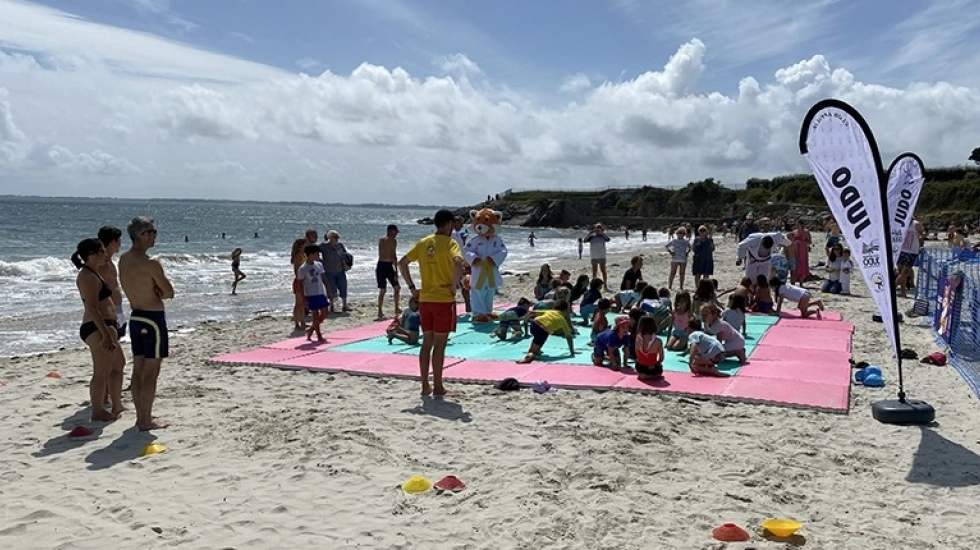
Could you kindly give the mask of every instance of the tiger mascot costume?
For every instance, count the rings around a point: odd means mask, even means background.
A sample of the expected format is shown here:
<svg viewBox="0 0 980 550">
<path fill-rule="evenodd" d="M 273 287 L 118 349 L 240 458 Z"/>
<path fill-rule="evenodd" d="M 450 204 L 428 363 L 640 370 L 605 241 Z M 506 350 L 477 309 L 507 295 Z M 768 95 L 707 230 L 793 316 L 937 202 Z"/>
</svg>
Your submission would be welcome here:
<svg viewBox="0 0 980 550">
<path fill-rule="evenodd" d="M 502 221 L 502 213 L 488 208 L 470 211 L 472 226 L 475 233 L 466 243 L 463 250 L 464 260 L 471 266 L 470 283 L 470 297 L 472 309 L 472 322 L 477 323 L 491 322 L 493 315 L 493 302 L 496 291 L 503 283 L 499 270 L 507 255 L 507 249 L 497 231 Z"/>
</svg>

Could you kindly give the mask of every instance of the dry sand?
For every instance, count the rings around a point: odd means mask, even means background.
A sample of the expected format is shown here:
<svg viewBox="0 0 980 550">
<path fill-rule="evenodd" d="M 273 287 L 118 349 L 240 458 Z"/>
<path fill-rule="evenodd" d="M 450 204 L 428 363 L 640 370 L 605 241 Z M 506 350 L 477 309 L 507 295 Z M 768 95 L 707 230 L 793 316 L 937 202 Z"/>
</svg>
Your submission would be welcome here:
<svg viewBox="0 0 980 550">
<path fill-rule="evenodd" d="M 980 536 L 970 522 L 980 498 L 980 406 L 952 368 L 907 363 L 906 380 L 910 395 L 933 403 L 939 422 L 931 428 L 885 426 L 871 419 L 869 403 L 896 394 L 897 376 L 882 326 L 871 322 L 872 301 L 859 297 L 828 297 L 828 307 L 855 323 L 854 358 L 885 366 L 886 389 L 852 388 L 850 415 L 660 395 L 583 391 L 501 393 L 481 385 L 456 385 L 457 398 L 445 401 L 419 400 L 417 382 L 205 364 L 208 357 L 286 338 L 292 325 L 285 317 L 203 325 L 172 338 L 172 357 L 165 361 L 155 411 L 173 425 L 152 435 L 134 431 L 132 410 L 113 424 L 95 424 L 96 439 L 68 441 L 66 431 L 88 420 L 89 355 L 85 349 L 0 361 L 0 405 L 3 411 L 0 462 L 0 548 L 609 548 L 723 548 L 711 538 L 712 527 L 731 520 L 753 531 L 753 541 L 727 548 L 789 548 L 791 543 L 766 540 L 756 530 L 767 517 L 792 517 L 805 524 L 795 543 L 818 549 L 979 548 Z M 452 473 L 469 484 L 460 494 L 408 496 L 395 487 L 416 473 L 435 480 Z M 923 354 L 935 350 L 930 329 L 911 320 L 902 329 L 905 344 Z M 647 255 L 646 278 L 659 285 L 667 281 L 663 251 L 637 242 L 637 250 Z M 717 275 L 724 285 L 738 281 L 731 239 L 716 252 Z M 369 322 L 374 305 L 358 303 L 353 315 L 328 319 L 330 329 Z M 532 280 L 506 282 L 508 299 L 530 292 Z M 168 451 L 139 459 L 138 453 L 155 437 Z M 617 283 L 629 258 L 613 258 L 610 273 Z M 586 262 L 570 258 L 556 263 L 578 275 Z M 44 378 L 52 369 L 64 375 L 60 380 Z M 856 276 L 855 294 L 866 294 Z"/>
</svg>

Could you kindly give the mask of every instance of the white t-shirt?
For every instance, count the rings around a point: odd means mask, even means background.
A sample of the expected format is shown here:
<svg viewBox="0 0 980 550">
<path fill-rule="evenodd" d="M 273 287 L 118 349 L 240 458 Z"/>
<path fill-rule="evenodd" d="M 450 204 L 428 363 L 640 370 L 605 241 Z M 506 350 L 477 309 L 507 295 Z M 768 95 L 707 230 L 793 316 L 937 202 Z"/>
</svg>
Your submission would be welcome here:
<svg viewBox="0 0 980 550">
<path fill-rule="evenodd" d="M 304 296 L 326 295 L 326 290 L 322 278 L 324 271 L 322 264 L 318 262 L 311 263 L 313 264 L 305 263 L 298 269 L 297 278 L 303 283 Z"/>
<path fill-rule="evenodd" d="M 920 249 L 920 244 L 919 233 L 921 230 L 922 224 L 918 220 L 914 220 L 908 228 L 900 250 L 902 252 L 915 255 L 919 253 Z"/>
<path fill-rule="evenodd" d="M 605 259 L 607 254 L 606 249 L 606 242 L 612 239 L 603 233 L 601 234 L 593 234 L 587 237 L 590 250 L 590 259 Z"/>
<path fill-rule="evenodd" d="M 672 256 L 671 259 L 672 262 L 687 262 L 687 257 L 691 247 L 691 245 L 689 241 L 685 239 L 675 238 L 667 244 L 666 249 L 670 251 Z"/>
<path fill-rule="evenodd" d="M 832 261 L 828 260 L 826 267 L 827 269 L 827 279 L 831 281 L 839 281 L 840 277 L 841 259 L 842 258 L 838 258 Z"/>
<path fill-rule="evenodd" d="M 741 330 L 745 323 L 745 313 L 740 310 L 729 308 L 722 313 L 721 318 L 730 325 L 737 330 Z"/>
<path fill-rule="evenodd" d="M 798 303 L 804 297 L 809 295 L 809 291 L 801 287 L 790 284 L 784 284 L 779 287 L 779 291 L 778 295 L 783 298 Z"/>
</svg>

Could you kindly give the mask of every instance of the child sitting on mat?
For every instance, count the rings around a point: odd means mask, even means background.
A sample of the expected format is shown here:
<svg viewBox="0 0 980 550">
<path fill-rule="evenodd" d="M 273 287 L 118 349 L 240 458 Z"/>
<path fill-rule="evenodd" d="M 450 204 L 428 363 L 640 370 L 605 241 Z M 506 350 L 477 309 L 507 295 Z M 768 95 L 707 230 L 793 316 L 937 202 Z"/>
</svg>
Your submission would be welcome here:
<svg viewBox="0 0 980 550">
<path fill-rule="evenodd" d="M 417 345 L 419 341 L 420 317 L 418 300 L 412 296 L 409 300 L 407 309 L 403 311 L 399 317 L 390 324 L 386 331 L 389 344 L 392 344 L 393 340 L 397 339 L 410 345 Z"/>
<path fill-rule="evenodd" d="M 605 330 L 596 336 L 593 347 L 592 358 L 594 366 L 604 366 L 607 358 L 611 367 L 618 370 L 625 363 L 620 354 L 620 348 L 627 348 L 630 335 L 631 322 L 628 316 L 620 316 L 615 319 L 614 328 Z M 627 350 L 624 355 L 629 355 Z"/>
<path fill-rule="evenodd" d="M 569 353 L 574 356 L 573 330 L 565 315 L 569 309 L 568 301 L 559 301 L 553 310 L 536 311 L 529 313 L 524 322 L 525 334 L 531 335 L 533 339 L 528 351 L 524 358 L 516 362 L 520 364 L 526 364 L 532 362 L 540 353 L 544 344 L 550 335 L 560 333 L 564 335 L 569 347 Z"/>
<path fill-rule="evenodd" d="M 690 293 L 686 291 L 679 291 L 675 297 L 674 301 L 673 324 L 673 328 L 667 341 L 667 350 L 680 351 L 687 349 L 687 333 L 686 329 L 690 320 L 695 318 L 690 308 L 692 306 Z"/>
<path fill-rule="evenodd" d="M 515 307 L 510 308 L 500 314 L 498 318 L 499 326 L 491 333 L 491 337 L 496 337 L 503 341 L 507 336 L 508 329 L 512 330 L 514 337 L 520 337 L 523 333 L 521 328 L 521 324 L 529 314 L 531 305 L 531 301 L 525 298 L 521 298 Z"/>
<path fill-rule="evenodd" d="M 753 296 L 753 311 L 768 314 L 773 312 L 773 296 L 770 284 L 765 275 L 761 274 L 757 277 L 756 285 Z M 778 279 L 773 278 L 773 281 L 778 281 Z"/>
<path fill-rule="evenodd" d="M 715 338 L 702 331 L 702 325 L 700 321 L 692 318 L 689 322 L 687 329 L 690 355 L 689 360 L 689 370 L 696 376 L 703 376 L 726 377 L 731 376 L 718 370 L 717 364 L 724 360 L 725 356 L 724 346 Z"/>
<path fill-rule="evenodd" d="M 639 380 L 655 379 L 663 376 L 664 348 L 657 335 L 658 327 L 656 320 L 649 316 L 643 316 L 638 321 L 634 346 L 635 369 Z"/>
<path fill-rule="evenodd" d="M 590 345 L 594 342 L 596 336 L 603 331 L 609 329 L 609 324 L 607 315 L 611 310 L 611 303 L 609 299 L 603 298 L 597 301 L 597 308 L 592 317 L 592 327 L 590 339 Z"/>
<path fill-rule="evenodd" d="M 784 299 L 796 302 L 802 318 L 806 318 L 811 314 L 815 313 L 817 320 L 822 319 L 821 311 L 825 310 L 822 300 L 813 298 L 809 291 L 801 287 L 795 285 L 784 283 L 775 278 L 770 281 L 776 293 L 777 299 L 775 313 L 779 315 Z"/>
<path fill-rule="evenodd" d="M 747 336 L 746 309 L 746 297 L 742 294 L 732 294 L 729 296 L 728 307 L 722 314 L 721 318 L 737 330 L 739 330 L 743 336 Z"/>
<path fill-rule="evenodd" d="M 701 310 L 701 318 L 703 322 L 703 331 L 708 334 L 716 337 L 723 345 L 726 357 L 736 356 L 739 361 L 744 363 L 746 361 L 745 346 L 745 340 L 741 334 L 730 324 L 720 318 L 720 310 L 714 304 L 705 304 Z"/>
<path fill-rule="evenodd" d="M 599 278 L 593 278 L 589 284 L 589 288 L 582 296 L 579 312 L 583 319 L 582 326 L 588 326 L 597 307 L 596 304 L 602 297 L 601 292 L 603 285 L 603 280 Z"/>
</svg>

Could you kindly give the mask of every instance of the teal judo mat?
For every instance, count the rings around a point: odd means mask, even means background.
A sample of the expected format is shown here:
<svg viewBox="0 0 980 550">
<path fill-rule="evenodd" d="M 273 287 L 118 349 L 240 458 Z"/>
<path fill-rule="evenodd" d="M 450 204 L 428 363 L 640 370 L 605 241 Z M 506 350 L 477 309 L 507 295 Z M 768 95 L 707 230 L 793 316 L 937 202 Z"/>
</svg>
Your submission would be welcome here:
<svg viewBox="0 0 980 550">
<path fill-rule="evenodd" d="M 456 331 L 451 334 L 446 353 L 450 357 L 477 360 L 511 362 L 523 359 L 532 341 L 529 336 L 513 337 L 508 330 L 508 339 L 501 341 L 492 334 L 498 323 L 472 324 L 467 315 L 459 316 Z M 578 334 L 573 337 L 575 356 L 570 355 L 566 338 L 560 334 L 549 337 L 536 361 L 575 365 L 592 365 L 592 347 L 590 343 L 591 328 L 575 325 Z M 354 352 L 391 353 L 417 355 L 419 346 L 406 344 L 395 339 L 390 345 L 385 334 L 376 337 L 335 347 L 333 351 Z M 768 315 L 746 315 L 746 356 L 750 357 L 756 346 L 768 329 L 778 321 L 779 317 Z M 665 351 L 664 370 L 688 373 L 688 356 L 674 351 Z M 741 365 L 733 356 L 718 364 L 719 371 L 734 375 Z M 618 314 L 610 313 L 608 317 L 611 325 Z M 660 335 L 661 341 L 666 345 L 666 335 Z"/>
</svg>

